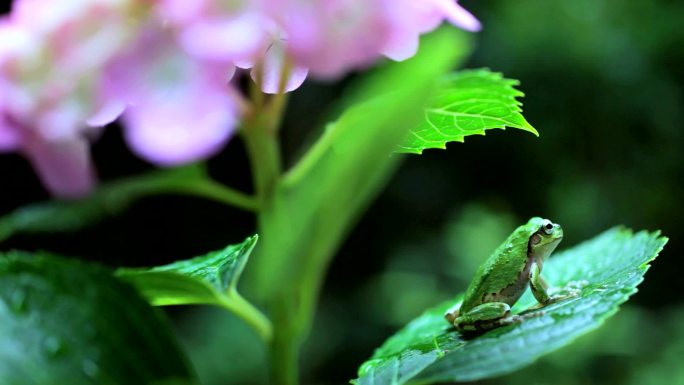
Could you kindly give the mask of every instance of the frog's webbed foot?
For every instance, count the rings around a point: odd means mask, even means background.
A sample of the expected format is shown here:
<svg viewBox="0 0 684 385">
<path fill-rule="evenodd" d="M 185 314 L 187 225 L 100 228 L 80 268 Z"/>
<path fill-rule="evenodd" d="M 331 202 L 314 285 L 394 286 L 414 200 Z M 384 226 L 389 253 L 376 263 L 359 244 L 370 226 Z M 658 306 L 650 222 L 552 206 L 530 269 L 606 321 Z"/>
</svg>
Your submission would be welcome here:
<svg viewBox="0 0 684 385">
<path fill-rule="evenodd" d="M 550 297 L 549 301 L 546 305 L 553 303 L 561 301 L 567 299 L 574 298 L 580 296 L 583 288 L 589 284 L 585 279 L 580 281 L 574 281 L 568 282 L 564 287 L 558 287 L 549 289 L 549 293 Z"/>
<path fill-rule="evenodd" d="M 459 315 L 459 310 L 461 305 L 460 303 L 456 305 L 455 305 L 450 308 L 445 312 L 444 317 L 449 323 L 453 325 L 455 320 Z"/>
<path fill-rule="evenodd" d="M 526 314 L 533 311 L 537 310 L 558 302 L 577 297 L 579 296 L 579 292 L 563 292 L 562 294 L 560 293 L 550 295 L 547 300 L 543 303 L 539 302 L 533 306 L 530 307 L 522 312 L 520 314 Z"/>
<path fill-rule="evenodd" d="M 583 288 L 589 284 L 585 279 L 580 281 L 572 281 L 561 287 L 556 287 L 548 288 L 547 292 L 548 294 L 548 299 L 542 303 L 540 302 L 524 311 L 523 313 L 527 313 L 542 308 L 551 304 L 574 298 L 579 297 Z"/>
</svg>

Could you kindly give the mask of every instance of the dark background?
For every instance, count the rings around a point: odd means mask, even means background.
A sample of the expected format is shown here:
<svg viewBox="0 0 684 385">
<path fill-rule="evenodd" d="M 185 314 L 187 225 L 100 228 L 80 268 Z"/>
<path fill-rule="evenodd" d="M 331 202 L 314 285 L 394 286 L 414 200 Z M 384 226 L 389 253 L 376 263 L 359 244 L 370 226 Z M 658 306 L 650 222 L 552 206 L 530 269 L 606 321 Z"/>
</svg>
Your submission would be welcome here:
<svg viewBox="0 0 684 385">
<path fill-rule="evenodd" d="M 416 156 L 407 156 L 401 169 L 352 232 L 331 266 L 312 337 L 307 344 L 302 364 L 307 383 L 343 383 L 355 376 L 356 368 L 392 333 L 426 308 L 464 289 L 477 266 L 515 226 L 538 214 L 562 224 L 566 233 L 561 249 L 620 223 L 635 229 L 661 229 L 671 240 L 649 271 L 639 291 L 605 327 L 516 374 L 489 381 L 493 383 L 615 384 L 684 383 L 684 369 L 678 363 L 684 355 L 684 280 L 680 279 L 682 247 L 683 144 L 684 100 L 684 3 L 678 1 L 618 0 L 519 0 L 515 1 L 462 1 L 484 23 L 484 30 L 475 37 L 477 47 L 466 67 L 487 67 L 521 81 L 525 115 L 541 134 L 539 138 L 518 130 L 495 131 Z M 2 249 L 45 249 L 117 266 L 152 265 L 201 254 L 254 233 L 255 221 L 248 213 L 189 197 L 160 196 L 143 200 L 126 213 L 77 234 L 17 237 L 3 244 Z M 249 330 L 231 316 L 213 308 L 182 308 L 169 311 L 204 384 L 251 383 L 263 377 L 263 350 Z M 317 112 L 337 96 L 339 85 L 310 83 L 293 93 L 283 133 L 285 156 L 292 161 L 309 133 L 301 129 L 319 125 Z M 0 215 L 19 206 L 48 198 L 27 162 L 16 154 L 0 154 Z M 152 168 L 129 153 L 117 127 L 110 128 L 92 149 L 101 179 L 112 180 Z M 209 161 L 211 173 L 218 180 L 249 192 L 251 183 L 244 148 L 237 138 L 218 156 Z"/>
</svg>

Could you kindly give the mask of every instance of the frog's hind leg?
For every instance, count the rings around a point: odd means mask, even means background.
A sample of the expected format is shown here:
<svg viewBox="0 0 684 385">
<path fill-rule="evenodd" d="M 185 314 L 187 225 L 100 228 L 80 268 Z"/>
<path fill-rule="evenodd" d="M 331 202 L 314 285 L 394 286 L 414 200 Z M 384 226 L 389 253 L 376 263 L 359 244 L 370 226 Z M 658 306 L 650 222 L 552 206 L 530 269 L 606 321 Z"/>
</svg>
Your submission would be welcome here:
<svg viewBox="0 0 684 385">
<path fill-rule="evenodd" d="M 489 302 L 475 307 L 460 315 L 453 321 L 454 326 L 461 331 L 483 331 L 492 329 L 497 327 L 519 322 L 516 316 L 511 315 L 510 308 L 508 304 L 501 302 Z"/>
</svg>

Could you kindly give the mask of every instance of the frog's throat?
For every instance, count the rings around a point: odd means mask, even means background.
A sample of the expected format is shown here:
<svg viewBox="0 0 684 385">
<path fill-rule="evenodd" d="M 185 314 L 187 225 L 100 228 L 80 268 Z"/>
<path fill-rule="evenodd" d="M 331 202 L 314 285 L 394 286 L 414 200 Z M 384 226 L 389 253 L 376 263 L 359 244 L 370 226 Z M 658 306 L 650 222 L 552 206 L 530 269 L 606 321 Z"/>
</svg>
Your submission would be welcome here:
<svg viewBox="0 0 684 385">
<path fill-rule="evenodd" d="M 541 267 L 543 263 L 548 257 L 555 249 L 562 240 L 562 236 L 547 243 L 537 247 L 536 250 L 533 247 L 532 240 L 535 235 L 543 236 L 541 230 L 536 232 L 530 236 L 527 247 L 527 253 L 528 257 L 533 259 Z"/>
</svg>

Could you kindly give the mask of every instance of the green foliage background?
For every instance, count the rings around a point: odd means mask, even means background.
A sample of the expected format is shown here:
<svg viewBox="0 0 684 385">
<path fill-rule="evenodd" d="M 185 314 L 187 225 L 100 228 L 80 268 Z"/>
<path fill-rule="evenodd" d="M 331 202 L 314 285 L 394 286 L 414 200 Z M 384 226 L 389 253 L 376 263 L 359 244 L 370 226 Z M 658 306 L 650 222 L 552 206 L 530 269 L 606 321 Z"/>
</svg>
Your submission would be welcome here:
<svg viewBox="0 0 684 385">
<path fill-rule="evenodd" d="M 561 250 L 619 223 L 635 229 L 660 229 L 671 241 L 649 271 L 639 291 L 606 326 L 519 372 L 483 382 L 489 384 L 654 384 L 683 382 L 684 328 L 684 280 L 680 279 L 683 231 L 680 199 L 684 194 L 683 130 L 684 114 L 684 4 L 673 0 L 574 0 L 527 0 L 490 2 L 462 0 L 462 4 L 481 19 L 486 29 L 476 36 L 475 49 L 467 67 L 488 67 L 522 83 L 525 116 L 542 135 L 538 138 L 519 130 L 489 131 L 486 136 L 447 145 L 447 150 L 426 150 L 422 156 L 410 156 L 380 198 L 370 208 L 334 260 L 324 288 L 322 300 L 302 363 L 305 383 L 343 383 L 355 376 L 357 368 L 389 336 L 424 310 L 463 290 L 480 262 L 520 223 L 537 214 L 561 223 L 566 233 Z M 83 256 L 116 266 L 154 266 L 217 249 L 243 240 L 255 227 L 249 214 L 199 199 L 164 196 L 133 203 L 129 212 L 78 234 L 53 236 L 24 235 L 8 241 L 4 248 L 45 249 L 68 255 Z M 255 334 L 237 318 L 215 307 L 167 309 L 204 385 L 263 382 L 265 353 Z M 298 158 L 302 144 L 311 142 L 310 127 L 322 124 L 327 114 L 319 112 L 345 88 L 345 81 L 336 85 L 310 83 L 292 95 L 283 135 L 286 161 Z M 0 171 L 11 183 L 4 183 L 0 215 L 18 206 L 45 198 L 29 167 L 19 156 L 3 154 Z M 111 129 L 95 147 L 95 156 L 104 180 L 135 174 L 149 167 L 127 153 L 119 134 Z M 249 191 L 250 182 L 243 146 L 235 140 L 220 156 L 210 162 L 209 172 L 219 180 Z"/>
<path fill-rule="evenodd" d="M 335 358 L 335 363 L 316 370 L 315 377 L 340 371 L 338 364 L 370 352 L 403 325 L 429 307 L 464 289 L 480 262 L 518 225 L 532 215 L 543 215 L 562 223 L 567 234 L 559 249 L 564 249 L 619 223 L 638 229 L 660 229 L 672 240 L 647 274 L 640 290 L 606 326 L 520 372 L 484 382 L 490 384 L 645 384 L 678 383 L 684 376 L 676 357 L 684 352 L 684 339 L 681 327 L 684 304 L 678 294 L 684 285 L 677 276 L 682 267 L 682 228 L 680 201 L 684 188 L 684 126 L 684 30 L 677 27 L 684 18 L 684 5 L 674 1 L 559 1 L 523 0 L 514 2 L 462 1 L 485 23 L 467 67 L 485 66 L 521 81 L 525 116 L 540 132 L 539 139 L 518 130 L 490 131 L 483 137 L 466 138 L 466 143 L 447 144 L 448 151 L 428 150 L 419 157 L 409 158 L 386 192 L 366 216 L 334 264 L 323 308 L 327 313 L 318 317 L 318 335 L 333 339 L 334 350 L 317 340 L 310 343 L 311 350 L 328 352 L 322 361 Z M 375 273 L 358 284 L 358 270 L 371 268 Z M 403 220 L 396 227 L 383 220 L 389 215 Z M 658 327 L 647 326 L 655 320 L 661 320 Z"/>
</svg>

